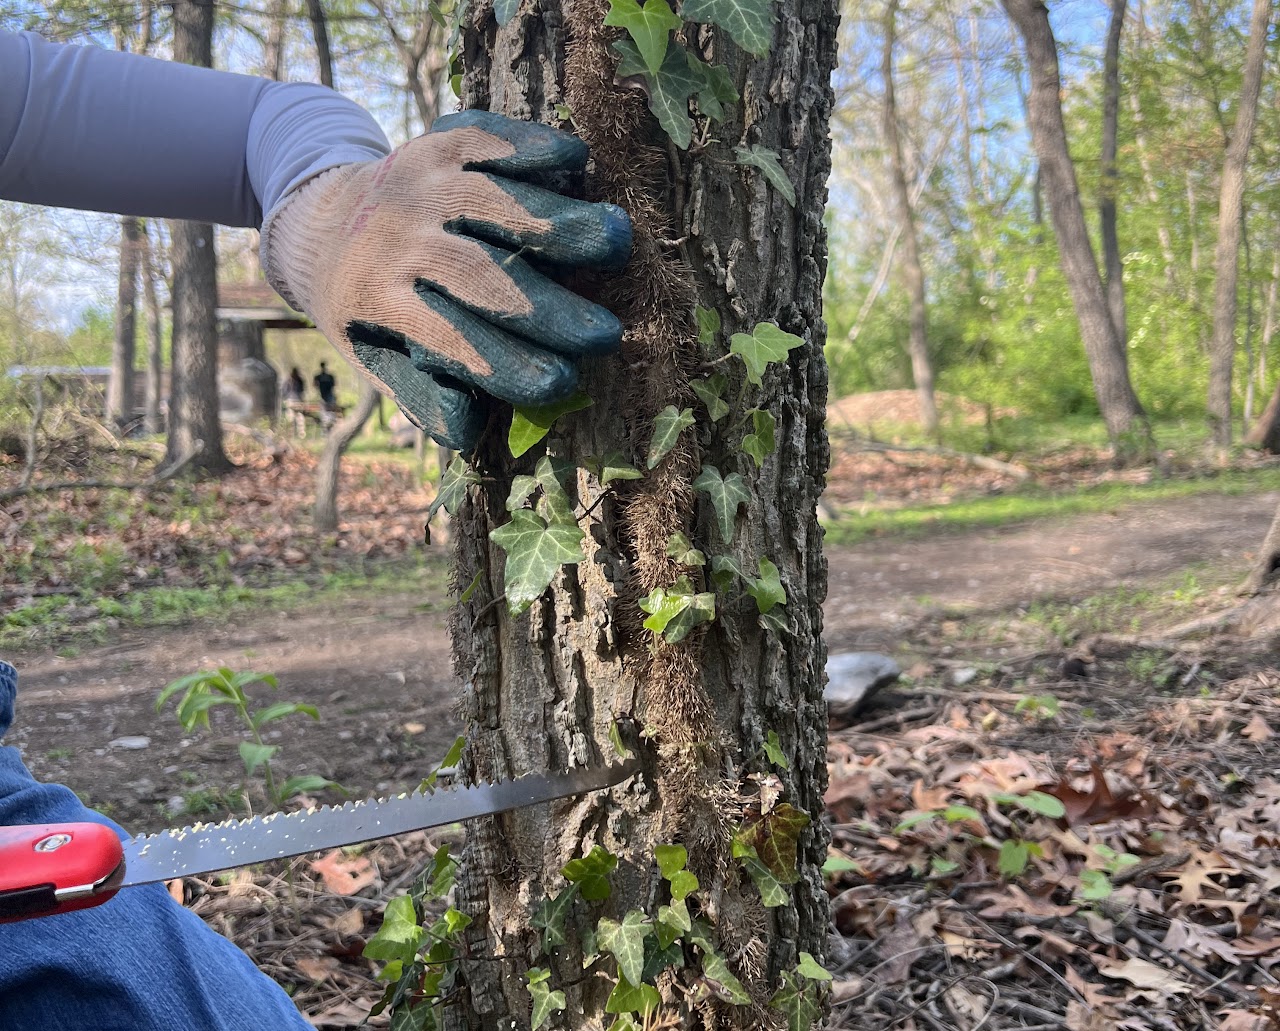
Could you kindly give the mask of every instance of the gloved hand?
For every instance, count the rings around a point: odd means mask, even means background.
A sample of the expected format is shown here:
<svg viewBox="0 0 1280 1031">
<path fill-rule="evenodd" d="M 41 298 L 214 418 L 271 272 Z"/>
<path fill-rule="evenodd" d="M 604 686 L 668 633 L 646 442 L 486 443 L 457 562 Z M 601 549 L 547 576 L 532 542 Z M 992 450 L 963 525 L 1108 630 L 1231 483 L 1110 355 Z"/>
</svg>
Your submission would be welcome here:
<svg viewBox="0 0 1280 1031">
<path fill-rule="evenodd" d="M 613 352 L 620 343 L 621 325 L 615 316 L 546 277 L 523 259 L 564 267 L 622 267 L 631 251 L 631 224 L 625 212 L 615 205 L 574 200 L 521 180 L 584 168 L 589 152 L 580 140 L 551 128 L 480 111 L 467 111 L 438 118 L 429 132 L 378 161 L 342 166 L 323 173 L 299 188 L 262 227 L 267 278 L 284 297 L 311 317 L 324 335 L 403 409 L 412 421 L 446 447 L 469 451 L 486 422 L 478 390 L 518 405 L 543 405 L 571 395 L 577 383 L 576 359 Z"/>
</svg>

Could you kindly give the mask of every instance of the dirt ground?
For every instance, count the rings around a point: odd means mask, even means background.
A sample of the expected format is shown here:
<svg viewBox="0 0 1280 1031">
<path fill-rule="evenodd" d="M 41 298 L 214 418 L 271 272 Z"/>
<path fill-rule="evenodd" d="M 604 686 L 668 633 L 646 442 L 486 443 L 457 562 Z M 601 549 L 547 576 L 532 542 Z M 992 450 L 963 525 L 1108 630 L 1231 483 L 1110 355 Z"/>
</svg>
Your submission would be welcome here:
<svg viewBox="0 0 1280 1031">
<path fill-rule="evenodd" d="M 214 712 L 213 730 L 187 735 L 168 711 L 158 716 L 152 706 L 158 691 L 178 676 L 219 665 L 276 673 L 282 699 L 311 702 L 322 710 L 318 724 L 299 718 L 285 728 L 279 761 L 286 772 L 322 773 L 357 795 L 414 787 L 462 729 L 453 710 L 459 686 L 451 670 L 444 614 L 423 611 L 419 595 L 386 594 L 352 612 L 333 603 L 286 613 L 258 612 L 173 630 L 128 630 L 107 646 L 85 648 L 72 658 L 59 657 L 52 649 L 7 655 L 20 670 L 19 717 L 6 742 L 20 746 L 37 776 L 67 783 L 95 805 L 139 832 L 214 813 L 221 794 L 237 783 L 239 737 L 224 712 Z M 1076 599 L 1120 584 L 1136 585 L 1166 577 L 1189 565 L 1209 563 L 1244 572 L 1278 500 L 1267 494 L 1250 497 L 1201 497 L 1058 521 L 832 549 L 825 629 L 831 650 L 877 649 L 904 657 L 916 627 L 943 614 L 996 612 L 1050 599 Z M 111 744 L 127 738 L 147 738 L 145 748 Z"/>
</svg>

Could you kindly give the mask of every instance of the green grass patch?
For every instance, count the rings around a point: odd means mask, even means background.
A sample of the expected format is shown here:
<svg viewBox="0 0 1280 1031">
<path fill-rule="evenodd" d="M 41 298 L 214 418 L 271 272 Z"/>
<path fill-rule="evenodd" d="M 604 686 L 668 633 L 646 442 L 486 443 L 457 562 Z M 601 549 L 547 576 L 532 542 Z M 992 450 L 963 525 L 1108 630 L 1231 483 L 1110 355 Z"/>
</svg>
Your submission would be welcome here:
<svg viewBox="0 0 1280 1031">
<path fill-rule="evenodd" d="M 1004 525 L 1034 520 L 1110 511 L 1128 505 L 1213 494 L 1237 496 L 1280 490 L 1280 468 L 1245 471 L 1231 471 L 1215 476 L 1180 479 L 1161 479 L 1142 484 L 1106 483 L 1066 492 L 1029 488 L 1001 495 L 959 500 L 952 503 L 856 513 L 846 511 L 825 525 L 827 545 L 850 546 L 870 539 L 891 536 L 910 536 Z"/>
</svg>

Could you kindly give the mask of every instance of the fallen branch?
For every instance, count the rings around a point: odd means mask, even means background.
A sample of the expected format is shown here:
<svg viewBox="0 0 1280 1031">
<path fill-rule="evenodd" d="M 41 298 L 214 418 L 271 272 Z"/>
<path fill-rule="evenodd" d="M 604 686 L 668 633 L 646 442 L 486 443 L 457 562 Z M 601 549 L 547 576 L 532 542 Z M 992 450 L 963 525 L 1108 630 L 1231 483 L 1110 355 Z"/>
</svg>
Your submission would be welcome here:
<svg viewBox="0 0 1280 1031">
<path fill-rule="evenodd" d="M 177 476 L 197 457 L 203 446 L 203 441 L 196 441 L 189 452 L 167 467 L 161 468 L 151 476 L 141 481 L 107 481 L 103 480 L 71 481 L 23 485 L 0 492 L 0 503 L 4 503 L 19 497 L 34 493 L 47 493 L 65 490 L 99 489 L 106 490 L 130 490 L 149 489 Z"/>
<path fill-rule="evenodd" d="M 26 488 L 31 482 L 37 465 L 38 451 L 38 435 L 44 414 L 44 380 L 41 376 L 36 382 L 35 404 L 26 444 L 26 462 L 21 481 L 21 487 Z"/>
</svg>

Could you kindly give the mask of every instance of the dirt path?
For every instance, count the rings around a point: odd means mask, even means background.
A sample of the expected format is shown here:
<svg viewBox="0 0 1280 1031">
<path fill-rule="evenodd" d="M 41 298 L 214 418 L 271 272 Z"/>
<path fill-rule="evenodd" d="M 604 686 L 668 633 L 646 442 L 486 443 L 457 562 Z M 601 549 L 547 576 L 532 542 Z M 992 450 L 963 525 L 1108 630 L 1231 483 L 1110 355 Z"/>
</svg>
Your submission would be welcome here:
<svg viewBox="0 0 1280 1031">
<path fill-rule="evenodd" d="M 224 712 L 215 712 L 213 732 L 185 735 L 170 713 L 157 717 L 151 704 L 162 686 L 182 674 L 216 665 L 273 672 L 280 677 L 282 699 L 310 701 L 322 709 L 321 723 L 295 723 L 280 742 L 288 772 L 321 772 L 359 794 L 414 786 L 460 731 L 453 708 L 458 686 L 450 667 L 443 614 L 420 611 L 420 595 L 387 595 L 353 613 L 336 606 L 238 616 L 223 625 L 128 633 L 108 646 L 85 649 L 72 659 L 43 652 L 9 656 L 21 670 L 20 718 L 5 742 L 21 746 L 37 776 L 66 782 L 113 815 L 142 830 L 166 825 L 237 781 L 237 737 Z M 1275 509 L 1276 494 L 1249 497 L 1212 496 L 1132 507 L 1114 513 L 927 538 L 870 543 L 830 552 L 830 592 L 826 608 L 828 641 L 833 649 L 894 648 L 916 621 L 943 606 L 994 611 L 1044 598 L 1080 597 L 1115 585 L 1168 576 L 1187 566 L 1209 562 L 1244 570 Z M 133 750 L 110 743 L 124 737 L 147 737 L 147 747 Z"/>
</svg>

